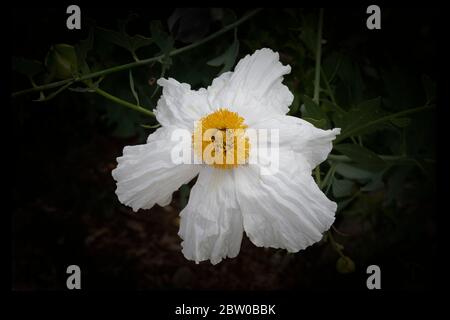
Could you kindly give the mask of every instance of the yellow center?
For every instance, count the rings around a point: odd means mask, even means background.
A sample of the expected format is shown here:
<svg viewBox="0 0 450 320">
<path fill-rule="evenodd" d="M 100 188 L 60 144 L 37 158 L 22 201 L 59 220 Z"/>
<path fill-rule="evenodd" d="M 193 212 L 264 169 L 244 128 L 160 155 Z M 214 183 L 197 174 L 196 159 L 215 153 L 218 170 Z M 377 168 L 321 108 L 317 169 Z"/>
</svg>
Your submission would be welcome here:
<svg viewBox="0 0 450 320">
<path fill-rule="evenodd" d="M 240 117 L 238 113 L 230 111 L 226 109 L 218 109 L 218 110 L 202 118 L 197 122 L 192 139 L 193 139 L 194 150 L 203 162 L 216 168 L 225 169 L 236 167 L 241 164 L 245 164 L 248 160 L 250 146 L 248 137 L 244 134 L 247 127 L 244 122 L 244 118 Z"/>
</svg>

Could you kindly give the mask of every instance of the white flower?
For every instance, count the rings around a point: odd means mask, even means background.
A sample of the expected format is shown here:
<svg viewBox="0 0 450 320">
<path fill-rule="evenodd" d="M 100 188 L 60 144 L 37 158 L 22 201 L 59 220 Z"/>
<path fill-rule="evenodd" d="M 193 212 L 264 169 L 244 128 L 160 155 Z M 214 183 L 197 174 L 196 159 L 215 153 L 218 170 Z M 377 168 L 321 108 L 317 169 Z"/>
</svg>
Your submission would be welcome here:
<svg viewBox="0 0 450 320">
<path fill-rule="evenodd" d="M 192 188 L 187 206 L 182 210 L 179 235 L 183 239 L 182 251 L 186 258 L 198 262 L 208 260 L 215 264 L 227 257 L 236 257 L 239 252 L 244 231 L 255 245 L 263 247 L 283 248 L 291 252 L 297 252 L 320 240 L 323 232 L 329 229 L 334 220 L 336 205 L 323 194 L 311 176 L 312 170 L 327 157 L 332 148 L 332 142 L 341 129 L 322 130 L 301 119 L 286 115 L 293 100 L 293 95 L 286 86 L 282 84 L 283 75 L 290 73 L 291 67 L 280 64 L 278 53 L 265 48 L 241 59 L 233 72 L 228 72 L 215 79 L 208 88 L 193 91 L 188 84 L 180 83 L 173 79 L 159 79 L 157 83 L 164 88 L 155 110 L 156 117 L 162 127 L 149 136 L 146 144 L 125 147 L 122 156 L 117 159 L 118 165 L 112 174 L 117 183 L 116 194 L 121 202 L 136 211 L 141 208 L 148 209 L 157 204 L 164 206 L 171 202 L 172 193 L 198 175 L 197 182 Z M 195 123 L 201 123 L 200 130 L 216 127 L 216 132 L 228 129 L 279 129 L 279 168 L 274 174 L 262 174 L 262 164 L 248 162 L 248 156 L 254 152 L 254 144 L 245 136 L 235 137 L 235 142 L 240 140 L 245 147 L 245 164 L 175 164 L 171 157 L 172 150 L 180 142 L 171 140 L 172 133 L 180 128 L 195 132 Z M 207 142 L 226 153 L 226 142 L 218 145 L 214 138 Z M 228 148 L 234 148 L 229 141 Z"/>
</svg>

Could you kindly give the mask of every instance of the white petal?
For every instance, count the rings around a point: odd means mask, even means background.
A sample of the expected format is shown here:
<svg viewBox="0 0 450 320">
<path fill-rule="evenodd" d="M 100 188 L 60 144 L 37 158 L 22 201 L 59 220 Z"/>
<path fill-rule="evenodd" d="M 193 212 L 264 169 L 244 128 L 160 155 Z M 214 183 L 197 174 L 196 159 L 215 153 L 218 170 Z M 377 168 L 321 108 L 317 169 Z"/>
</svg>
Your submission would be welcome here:
<svg viewBox="0 0 450 320">
<path fill-rule="evenodd" d="M 229 105 L 228 101 L 231 101 L 234 97 L 234 93 L 228 90 L 224 90 L 228 85 L 229 81 L 233 74 L 233 72 L 225 72 L 218 77 L 214 79 L 211 85 L 207 89 L 208 101 L 210 105 L 216 108 L 225 108 Z"/>
<path fill-rule="evenodd" d="M 162 200 L 157 202 L 158 205 L 162 207 L 168 206 L 172 201 L 172 194 L 171 194 L 166 197 L 166 198 Z"/>
<path fill-rule="evenodd" d="M 234 184 L 233 171 L 217 169 L 207 166 L 202 169 L 194 186 L 191 191 L 189 201 L 187 205 L 182 211 L 180 215 L 181 218 L 179 235 L 184 240 L 182 243 L 182 251 L 186 258 L 198 262 L 210 259 L 212 264 L 217 264 L 224 258 L 237 256 L 239 252 L 243 233 L 242 215 L 239 209 L 237 202 Z"/>
<path fill-rule="evenodd" d="M 152 207 L 157 203 L 163 206 L 170 203 L 172 193 L 178 189 L 181 185 L 188 182 L 198 174 L 200 168 L 198 165 L 180 164 L 174 164 L 171 158 L 171 151 L 175 144 L 180 142 L 171 141 L 171 135 L 173 128 L 162 127 L 150 135 L 146 144 L 131 146 L 126 146 L 121 157 L 117 158 L 118 164 L 117 168 L 112 171 L 113 178 L 117 181 L 116 193 L 119 199 L 122 203 L 131 207 L 136 211 L 141 208 L 148 209 Z"/>
<path fill-rule="evenodd" d="M 280 169 L 275 175 L 261 175 L 259 165 L 253 165 L 237 168 L 235 175 L 238 200 L 243 217 L 245 231 L 253 243 L 258 246 L 278 248 L 284 248 L 291 252 L 297 252 L 320 240 L 323 232 L 329 229 L 333 222 L 337 204 L 328 199 L 320 190 L 311 176 L 311 172 L 305 159 L 292 151 L 282 150 Z"/>
<path fill-rule="evenodd" d="M 253 125 L 252 128 L 257 129 L 279 129 L 280 147 L 287 147 L 299 153 L 308 161 L 311 171 L 319 164 L 327 159 L 328 155 L 332 149 L 332 142 L 340 132 L 341 128 L 336 128 L 329 130 L 323 130 L 315 127 L 310 123 L 300 118 L 289 116 L 279 116 L 269 119 L 264 119 Z"/>
<path fill-rule="evenodd" d="M 191 90 L 190 84 L 181 83 L 171 78 L 168 79 L 160 78 L 157 83 L 162 87 L 162 94 L 154 111 L 158 122 L 164 126 L 175 126 L 179 128 L 184 128 L 192 130 L 195 121 L 208 114 L 211 112 L 207 98 L 207 91 L 203 88 L 197 91 Z"/>
<path fill-rule="evenodd" d="M 210 87 L 208 87 L 208 99 L 212 108 L 227 108 L 240 114 L 245 119 L 247 124 L 251 124 L 258 119 L 270 117 L 274 115 L 286 114 L 289 110 L 289 106 L 293 100 L 293 95 L 286 86 L 282 84 L 283 79 L 283 75 L 290 73 L 291 69 L 289 65 L 283 66 L 279 60 L 279 54 L 269 49 L 265 48 L 255 51 L 253 55 L 248 55 L 239 61 L 233 73 L 229 72 L 222 74 L 219 78 L 215 79 Z"/>
</svg>

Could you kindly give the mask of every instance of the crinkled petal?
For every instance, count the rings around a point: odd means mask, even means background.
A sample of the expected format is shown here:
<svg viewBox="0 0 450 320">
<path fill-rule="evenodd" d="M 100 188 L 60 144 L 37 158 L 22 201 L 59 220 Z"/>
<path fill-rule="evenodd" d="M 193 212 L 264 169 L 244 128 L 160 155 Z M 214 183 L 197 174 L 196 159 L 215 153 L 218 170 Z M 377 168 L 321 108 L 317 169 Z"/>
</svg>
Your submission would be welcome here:
<svg viewBox="0 0 450 320">
<path fill-rule="evenodd" d="M 279 54 L 269 49 L 266 48 L 255 51 L 252 55 L 248 55 L 239 61 L 234 72 L 229 72 L 222 74 L 219 78 L 215 79 L 210 87 L 208 87 L 208 99 L 212 108 L 227 108 L 232 111 L 239 113 L 245 119 L 247 124 L 251 124 L 259 119 L 270 117 L 276 115 L 285 114 L 289 111 L 289 107 L 293 100 L 293 95 L 286 86 L 282 84 L 283 79 L 283 75 L 290 73 L 291 69 L 289 65 L 283 66 L 279 60 Z"/>
<path fill-rule="evenodd" d="M 165 126 L 175 126 L 179 128 L 184 128 L 192 130 L 194 126 L 194 122 L 198 120 L 202 117 L 212 112 L 207 99 L 207 91 L 203 88 L 197 91 L 191 90 L 190 84 L 180 83 L 172 78 L 167 79 L 161 78 L 157 82 L 162 88 L 162 95 L 158 101 L 157 106 L 154 112 L 159 123 Z"/>
<path fill-rule="evenodd" d="M 200 169 L 199 165 L 185 164 L 175 164 L 172 160 L 171 151 L 180 141 L 171 141 L 171 135 L 174 129 L 171 127 L 162 127 L 149 136 L 146 144 L 131 146 L 126 146 L 121 157 L 117 158 L 118 164 L 117 168 L 112 171 L 112 175 L 117 183 L 116 193 L 120 201 L 124 204 L 133 208 L 134 212 L 140 209 L 149 209 L 156 203 L 163 206 L 170 204 L 172 193 L 178 189 L 181 185 L 187 183 L 197 175 Z"/>
<path fill-rule="evenodd" d="M 242 216 L 237 201 L 232 170 L 221 170 L 206 166 L 201 170 L 196 183 L 191 191 L 189 201 L 187 205 L 180 214 L 181 219 L 179 235 L 183 239 L 182 246 L 182 251 L 187 259 L 198 262 L 206 260 L 210 260 L 212 264 L 217 264 L 224 258 L 228 257 L 232 258 L 237 256 L 239 252 L 243 233 L 243 227 Z"/>
<path fill-rule="evenodd" d="M 333 222 L 336 209 L 336 203 L 329 200 L 321 191 L 313 179 L 306 160 L 291 150 L 281 150 L 280 159 L 280 166 L 278 172 L 272 175 L 262 175 L 260 165 L 251 165 L 237 168 L 235 174 L 238 202 L 242 212 L 245 232 L 255 245 L 264 247 L 283 248 L 291 252 L 296 252 L 303 249 L 320 240 L 323 232 L 329 229 Z"/>
<path fill-rule="evenodd" d="M 253 129 L 279 129 L 279 141 L 280 147 L 287 147 L 302 155 L 308 162 L 311 170 L 319 164 L 327 159 L 328 155 L 332 149 L 332 142 L 340 132 L 341 128 L 336 128 L 329 130 L 324 130 L 317 128 L 310 123 L 300 118 L 289 116 L 279 116 L 269 119 L 263 119 L 252 126 Z M 264 140 L 261 139 L 259 142 L 264 144 Z"/>
</svg>

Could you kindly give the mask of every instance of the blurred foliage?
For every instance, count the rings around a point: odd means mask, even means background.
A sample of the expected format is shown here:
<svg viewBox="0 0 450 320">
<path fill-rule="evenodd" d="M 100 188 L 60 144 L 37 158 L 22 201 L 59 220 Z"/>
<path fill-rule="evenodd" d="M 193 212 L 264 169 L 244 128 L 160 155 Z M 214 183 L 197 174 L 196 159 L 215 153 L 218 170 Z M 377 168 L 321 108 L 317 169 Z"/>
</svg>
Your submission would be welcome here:
<svg viewBox="0 0 450 320">
<path fill-rule="evenodd" d="M 156 80 L 164 75 L 190 84 L 194 89 L 207 86 L 221 73 L 231 70 L 239 58 L 265 46 L 279 52 L 281 61 L 292 66 L 292 73 L 285 77 L 285 82 L 295 97 L 289 114 L 306 120 L 323 129 L 338 127 L 342 130 L 327 161 L 321 164 L 317 177 L 319 185 L 329 197 L 338 203 L 336 229 L 330 230 L 339 242 L 333 241 L 335 267 L 342 274 L 350 273 L 374 259 L 389 245 L 401 246 L 416 234 L 424 234 L 420 217 L 427 216 L 434 203 L 435 181 L 434 105 L 436 96 L 435 71 L 433 63 L 435 44 L 428 22 L 432 20 L 433 12 L 417 25 L 414 33 L 402 41 L 410 41 L 401 52 L 402 40 L 386 33 L 397 24 L 398 13 L 387 9 L 383 11 L 383 30 L 370 31 L 365 28 L 364 12 L 353 12 L 325 9 L 320 76 L 320 100 L 313 102 L 316 53 L 318 10 L 302 9 L 264 10 L 235 28 L 203 44 L 171 57 L 173 50 L 195 43 L 236 21 L 246 13 L 238 9 L 195 9 L 183 8 L 175 10 L 163 20 L 149 20 L 137 10 L 119 18 L 115 26 L 104 27 L 91 18 L 80 36 L 71 42 L 53 43 L 44 56 L 14 57 L 15 89 L 23 88 L 28 80 L 32 86 L 44 85 L 60 79 L 69 79 L 153 57 L 161 57 L 147 64 L 87 79 L 89 85 L 99 87 L 121 99 L 150 110 L 155 107 L 160 94 Z M 142 144 L 157 123 L 153 119 L 93 94 L 93 89 L 80 82 L 74 82 L 59 90 L 34 92 L 41 100 L 58 99 L 63 102 L 64 95 L 75 96 L 90 111 L 86 120 L 107 128 L 112 136 Z M 186 205 L 190 189 L 190 184 L 180 187 L 178 206 L 180 210 Z M 325 236 L 323 242 L 330 240 Z"/>
</svg>

